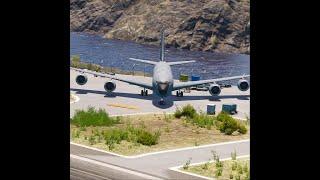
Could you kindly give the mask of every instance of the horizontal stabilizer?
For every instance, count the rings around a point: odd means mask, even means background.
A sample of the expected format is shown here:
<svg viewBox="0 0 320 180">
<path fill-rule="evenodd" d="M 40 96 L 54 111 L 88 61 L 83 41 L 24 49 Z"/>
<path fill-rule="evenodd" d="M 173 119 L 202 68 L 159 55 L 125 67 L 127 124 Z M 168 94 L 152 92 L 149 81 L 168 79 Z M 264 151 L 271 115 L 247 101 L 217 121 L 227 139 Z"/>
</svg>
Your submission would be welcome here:
<svg viewBox="0 0 320 180">
<path fill-rule="evenodd" d="M 183 61 L 171 62 L 167 62 L 167 64 L 172 65 L 176 65 L 183 64 L 196 62 L 193 60 L 191 61 Z"/>
<path fill-rule="evenodd" d="M 150 64 L 154 65 L 158 63 L 155 61 L 145 60 L 133 58 L 128 58 L 131 60 L 143 63 Z"/>
</svg>

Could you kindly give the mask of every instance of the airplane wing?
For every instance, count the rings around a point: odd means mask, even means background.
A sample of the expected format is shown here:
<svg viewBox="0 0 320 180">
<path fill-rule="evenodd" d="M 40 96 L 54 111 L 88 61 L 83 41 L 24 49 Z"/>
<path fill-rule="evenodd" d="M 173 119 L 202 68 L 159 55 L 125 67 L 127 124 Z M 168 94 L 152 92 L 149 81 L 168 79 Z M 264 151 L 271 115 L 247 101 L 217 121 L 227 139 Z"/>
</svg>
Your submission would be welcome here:
<svg viewBox="0 0 320 180">
<path fill-rule="evenodd" d="M 144 82 L 141 82 L 137 80 L 131 80 L 120 77 L 114 76 L 116 75 L 112 75 L 101 73 L 99 73 L 94 71 L 79 69 L 70 67 L 70 69 L 72 69 L 79 72 L 84 73 L 85 73 L 97 76 L 113 79 L 124 82 L 134 85 L 135 85 L 152 90 L 153 86 L 152 88 L 152 82 L 148 83 Z"/>
<path fill-rule="evenodd" d="M 184 82 L 174 83 L 173 90 L 176 90 L 189 87 L 199 85 L 211 83 L 215 83 L 217 82 L 230 80 L 237 79 L 241 79 L 246 77 L 250 77 L 250 75 L 244 75 L 240 76 L 236 76 L 220 78 L 206 80 L 194 81 Z"/>
<path fill-rule="evenodd" d="M 172 65 L 176 65 L 183 64 L 196 62 L 193 60 L 191 61 L 181 61 L 171 62 L 167 62 L 167 64 Z"/>
<path fill-rule="evenodd" d="M 131 60 L 143 63 L 155 65 L 158 63 L 155 61 L 147 60 L 132 58 L 128 58 Z"/>
</svg>

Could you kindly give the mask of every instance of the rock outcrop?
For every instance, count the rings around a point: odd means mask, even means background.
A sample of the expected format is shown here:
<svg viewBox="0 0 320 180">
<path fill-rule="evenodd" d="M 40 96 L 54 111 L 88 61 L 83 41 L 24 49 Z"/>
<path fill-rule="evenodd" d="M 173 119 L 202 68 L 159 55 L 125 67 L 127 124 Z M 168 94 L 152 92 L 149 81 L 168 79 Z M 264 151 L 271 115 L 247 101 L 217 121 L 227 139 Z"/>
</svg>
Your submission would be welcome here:
<svg viewBox="0 0 320 180">
<path fill-rule="evenodd" d="M 166 28 L 166 46 L 171 46 L 184 49 L 206 51 L 212 51 L 234 53 L 250 53 L 250 19 L 249 15 L 250 7 L 250 0 L 70 0 L 70 18 L 71 20 L 70 25 L 71 31 L 96 33 L 112 39 L 131 40 L 142 43 L 159 45 L 159 35 L 162 28 Z"/>
</svg>

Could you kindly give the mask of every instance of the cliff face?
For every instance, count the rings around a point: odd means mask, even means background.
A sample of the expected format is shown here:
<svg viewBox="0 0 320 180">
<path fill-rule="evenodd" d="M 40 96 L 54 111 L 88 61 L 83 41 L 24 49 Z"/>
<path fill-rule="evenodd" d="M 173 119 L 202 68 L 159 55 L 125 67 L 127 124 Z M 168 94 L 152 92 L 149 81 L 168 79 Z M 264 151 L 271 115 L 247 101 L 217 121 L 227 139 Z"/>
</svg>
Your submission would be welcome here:
<svg viewBox="0 0 320 180">
<path fill-rule="evenodd" d="M 131 40 L 142 43 L 159 45 L 160 30 L 164 27 L 166 31 L 166 45 L 185 49 L 194 50 L 239 53 L 250 54 L 250 24 L 249 20 L 250 0 L 70 0 L 70 17 L 71 21 L 70 25 L 71 31 L 84 32 L 92 32 L 100 34 L 107 38 L 126 40 Z"/>
</svg>

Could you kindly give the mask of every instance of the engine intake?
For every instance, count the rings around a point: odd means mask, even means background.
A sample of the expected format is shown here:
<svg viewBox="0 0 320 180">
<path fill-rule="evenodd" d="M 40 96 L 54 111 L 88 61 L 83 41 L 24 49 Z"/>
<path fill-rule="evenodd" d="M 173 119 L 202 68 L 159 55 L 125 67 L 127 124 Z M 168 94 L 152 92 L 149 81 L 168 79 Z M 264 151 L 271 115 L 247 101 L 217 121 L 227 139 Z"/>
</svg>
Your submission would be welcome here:
<svg viewBox="0 0 320 180">
<path fill-rule="evenodd" d="M 250 87 L 248 81 L 243 79 L 242 79 L 238 81 L 237 85 L 239 90 L 242 91 L 247 91 L 249 88 Z"/>
<path fill-rule="evenodd" d="M 217 84 L 211 84 L 209 88 L 209 91 L 212 96 L 217 96 L 221 93 L 221 89 L 219 85 Z"/>
<path fill-rule="evenodd" d="M 113 81 L 109 81 L 104 84 L 104 88 L 107 92 L 111 92 L 115 90 L 116 89 L 116 85 Z"/>
<path fill-rule="evenodd" d="M 80 85 L 83 85 L 87 83 L 87 79 L 88 80 L 86 75 L 78 75 L 76 78 L 76 83 Z"/>
</svg>

